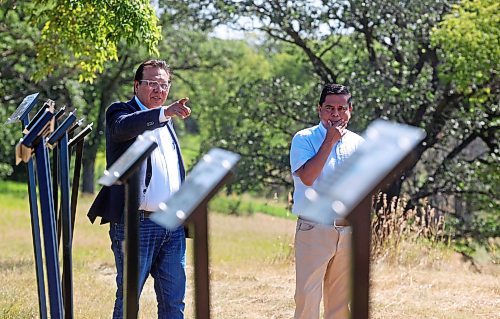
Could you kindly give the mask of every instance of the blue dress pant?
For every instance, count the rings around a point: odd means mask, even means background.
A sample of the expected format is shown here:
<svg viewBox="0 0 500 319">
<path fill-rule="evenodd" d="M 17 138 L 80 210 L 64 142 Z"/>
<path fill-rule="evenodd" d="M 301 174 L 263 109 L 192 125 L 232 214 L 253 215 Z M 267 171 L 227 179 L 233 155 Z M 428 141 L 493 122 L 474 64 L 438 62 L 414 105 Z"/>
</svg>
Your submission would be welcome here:
<svg viewBox="0 0 500 319">
<path fill-rule="evenodd" d="M 186 286 L 185 261 L 186 243 L 184 230 L 182 226 L 173 231 L 167 230 L 148 219 L 141 216 L 140 227 L 139 296 L 150 273 L 154 280 L 154 285 L 158 306 L 158 319 L 184 319 L 184 301 Z M 111 223 L 109 234 L 111 241 L 111 247 L 114 254 L 117 273 L 116 279 L 117 287 L 113 318 L 123 318 L 123 291 L 124 249 L 125 230 L 123 224 Z"/>
</svg>

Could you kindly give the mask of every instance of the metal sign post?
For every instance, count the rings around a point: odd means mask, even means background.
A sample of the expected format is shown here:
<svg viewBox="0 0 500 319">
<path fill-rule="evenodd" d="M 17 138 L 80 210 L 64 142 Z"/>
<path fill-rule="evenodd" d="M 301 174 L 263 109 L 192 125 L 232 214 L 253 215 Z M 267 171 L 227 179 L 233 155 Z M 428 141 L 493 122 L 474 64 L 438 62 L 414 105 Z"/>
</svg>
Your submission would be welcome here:
<svg viewBox="0 0 500 319">
<path fill-rule="evenodd" d="M 353 226 L 353 239 L 352 252 L 353 256 L 352 279 L 353 292 L 352 297 L 351 317 L 357 319 L 364 319 L 369 317 L 369 274 L 370 252 L 370 224 L 371 196 L 375 191 L 396 178 L 401 171 L 410 162 L 412 150 L 425 138 L 425 132 L 421 129 L 405 125 L 397 124 L 381 120 L 375 120 L 364 132 L 365 141 L 356 152 L 337 168 L 318 180 L 314 187 L 306 189 L 306 200 L 299 210 L 307 213 L 306 217 L 319 223 L 330 224 L 337 218 L 347 218 Z"/>
<path fill-rule="evenodd" d="M 52 151 L 52 174 L 53 200 L 54 206 L 56 210 L 56 218 L 58 229 L 58 242 L 60 238 L 61 219 L 60 221 L 60 210 L 56 209 L 59 207 L 59 191 L 58 193 L 59 186 L 59 182 L 61 177 L 59 173 L 60 169 L 59 159 L 60 159 L 58 152 L 59 152 L 58 148 L 51 147 Z M 53 118 L 54 127 L 55 131 L 59 125 L 59 121 L 64 114 L 67 107 L 63 106 L 56 112 Z"/>
<path fill-rule="evenodd" d="M 36 186 L 34 164 L 31 158 L 27 161 L 28 179 L 28 187 L 30 211 L 30 217 L 34 254 L 35 265 L 38 296 L 39 314 L 41 319 L 47 319 L 47 313 L 44 276 L 43 269 L 42 252 L 38 211 Z M 18 121 L 21 121 L 23 130 L 27 127 L 30 121 L 29 118 L 29 114 L 36 104 L 39 93 L 35 93 L 25 97 L 14 113 L 9 117 L 5 124 L 11 124 Z"/>
<path fill-rule="evenodd" d="M 38 92 L 26 97 L 5 124 L 10 124 L 21 119 L 24 136 L 16 147 L 16 163 L 23 161 L 27 163 L 28 171 L 28 184 L 33 244 L 34 248 L 40 318 L 47 319 L 47 306 L 45 282 L 45 274 L 47 279 L 51 318 L 73 318 L 73 301 L 71 247 L 74 222 L 74 211 L 77 205 L 72 203 L 70 198 L 69 177 L 69 132 L 74 130 L 76 117 L 72 112 L 54 131 L 54 125 L 65 113 L 64 106 L 54 115 L 54 102 L 49 99 L 29 122 L 29 114 L 36 103 L 38 96 Z M 57 207 L 59 187 L 61 187 L 61 207 L 60 211 L 63 239 L 63 278 L 62 282 L 64 293 L 63 299 L 61 288 L 61 279 L 59 275 L 59 263 L 57 247 L 60 240 L 56 231 L 56 216 L 55 207 Z M 81 154 L 83 150 L 83 139 L 91 129 L 90 125 L 71 141 L 80 146 L 78 151 L 80 164 L 75 163 L 79 176 L 81 164 Z M 44 272 L 42 253 L 42 246 L 36 187 L 38 181 L 41 211 L 41 222 L 43 226 L 43 241 L 46 267 Z M 54 170 L 51 178 L 51 167 L 47 146 L 54 150 L 53 158 Z M 35 166 L 32 157 L 35 153 L 37 180 L 35 174 Z M 71 196 L 78 196 L 74 192 Z"/>
<path fill-rule="evenodd" d="M 54 176 L 57 176 L 57 178 L 53 178 L 54 192 L 58 192 L 59 186 L 58 180 L 59 176 L 59 169 L 54 169 L 59 166 L 59 158 L 57 148 L 53 148 L 55 147 L 50 145 L 49 146 L 53 151 L 53 157 L 54 161 L 53 168 Z M 57 216 L 57 236 L 59 244 L 61 243 L 61 239 L 62 219 L 61 208 Z M 77 121 L 73 121 L 70 127 L 66 130 L 67 136 L 67 140 L 70 139 L 75 129 L 81 125 L 82 120 Z M 54 206 L 57 207 L 57 196 L 54 196 Z M 68 161 L 71 162 L 71 152 L 68 152 Z M 70 202 L 73 207 L 73 193 L 72 193 Z M 74 223 L 72 221 L 71 225 L 71 229 L 75 228 L 74 227 Z M 70 147 L 68 141 L 68 150 Z M 71 231 L 71 236 L 73 235 L 73 231 Z M 73 112 L 74 113 L 76 112 L 76 108 Z M 64 278 L 64 272 L 63 275 Z"/>
<path fill-rule="evenodd" d="M 124 184 L 125 188 L 125 238 L 124 261 L 124 286 L 123 290 L 124 310 L 124 317 L 128 319 L 133 319 L 137 318 L 139 306 L 139 230 L 139 214 L 137 213 L 139 206 L 139 186 L 140 182 L 138 169 L 142 163 L 158 145 L 156 143 L 152 131 L 148 131 L 143 134 L 138 136 L 136 141 L 129 147 L 122 156 L 117 159 L 98 181 L 98 183 L 106 186 L 110 186 L 116 184 Z"/>
<path fill-rule="evenodd" d="M 51 100 L 47 100 L 42 107 L 43 108 L 40 108 L 31 120 L 26 126 L 23 131 L 24 134 L 27 134 L 31 129 L 37 122 L 44 113 L 47 108 L 52 108 L 52 112 L 53 114 L 53 110 L 54 102 Z"/>
<path fill-rule="evenodd" d="M 92 131 L 92 127 L 93 123 L 88 125 L 74 137 L 69 140 L 68 145 L 70 149 L 76 145 L 76 154 L 74 164 L 72 185 L 71 202 L 71 229 L 74 229 L 76 214 L 76 210 L 78 198 L 78 193 L 80 181 L 81 170 L 83 154 L 85 137 Z M 72 129 L 81 124 L 80 120 L 78 123 L 80 124 L 75 125 L 68 131 L 68 135 L 71 134 Z"/>
<path fill-rule="evenodd" d="M 179 190 L 167 201 L 160 204 L 158 210 L 151 215 L 150 219 L 168 229 L 175 229 L 184 224 L 192 224 L 194 228 L 194 253 L 195 275 L 195 296 L 196 318 L 210 319 L 210 311 L 208 238 L 207 205 L 210 200 L 229 179 L 233 174 L 232 170 L 240 158 L 238 154 L 215 148 L 210 150 L 192 170 Z"/>
<path fill-rule="evenodd" d="M 49 154 L 46 145 L 46 135 L 53 130 L 53 123 L 51 123 L 54 115 L 53 110 L 53 101 L 48 100 L 48 106 L 32 125 L 33 121 L 26 127 L 30 128 L 26 135 L 16 147 L 16 153 L 18 156 L 18 163 L 21 159 L 27 161 L 31 156 L 32 149 L 35 149 L 35 153 L 41 211 L 44 239 L 44 245 L 50 309 L 51 318 L 63 318 L 62 298 L 57 246 L 55 216 L 51 183 Z"/>
<path fill-rule="evenodd" d="M 69 319 L 73 318 L 73 287 L 72 264 L 72 232 L 70 195 L 69 176 L 68 133 L 67 132 L 76 120 L 75 112 L 70 112 L 67 117 L 51 135 L 47 138 L 47 145 L 53 149 L 57 143 L 57 161 L 59 169 L 59 183 L 61 194 L 61 205 L 59 213 L 62 231 L 63 242 L 63 274 L 62 283 L 65 319 Z M 58 188 L 54 188 L 54 192 L 58 192 Z M 54 171 L 54 175 L 58 174 Z"/>
</svg>

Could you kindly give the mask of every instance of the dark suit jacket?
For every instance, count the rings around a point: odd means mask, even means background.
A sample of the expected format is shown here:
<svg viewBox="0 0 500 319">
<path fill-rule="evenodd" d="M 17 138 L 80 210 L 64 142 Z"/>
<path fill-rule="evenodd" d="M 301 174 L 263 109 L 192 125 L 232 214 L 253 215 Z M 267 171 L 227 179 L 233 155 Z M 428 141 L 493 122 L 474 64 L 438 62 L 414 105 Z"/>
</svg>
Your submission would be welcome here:
<svg viewBox="0 0 500 319">
<path fill-rule="evenodd" d="M 137 103 L 133 99 L 127 102 L 117 102 L 110 105 L 106 112 L 106 163 L 108 168 L 131 146 L 138 136 L 148 130 L 153 130 L 167 124 L 167 122 L 159 123 L 159 117 L 161 108 L 141 110 Z M 99 192 L 89 210 L 87 216 L 93 224 L 97 217 L 101 217 L 101 224 L 109 222 L 123 223 L 123 217 L 125 198 L 125 190 L 123 185 L 114 185 L 110 187 L 104 186 Z M 146 160 L 141 164 L 140 175 L 140 180 L 144 180 L 146 168 Z"/>
</svg>

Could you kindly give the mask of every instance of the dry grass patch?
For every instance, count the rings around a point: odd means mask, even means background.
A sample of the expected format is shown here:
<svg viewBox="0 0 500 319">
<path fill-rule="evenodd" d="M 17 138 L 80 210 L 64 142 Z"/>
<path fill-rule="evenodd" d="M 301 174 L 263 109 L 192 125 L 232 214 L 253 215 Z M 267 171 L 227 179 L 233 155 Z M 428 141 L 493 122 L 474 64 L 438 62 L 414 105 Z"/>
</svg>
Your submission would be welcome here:
<svg viewBox="0 0 500 319">
<path fill-rule="evenodd" d="M 500 281 L 498 275 L 474 273 L 462 265 L 455 264 L 439 269 L 427 269 L 407 267 L 397 267 L 380 264 L 374 267 L 372 279 L 372 318 L 454 318 L 458 319 L 475 318 L 498 318 L 498 309 L 500 309 Z"/>
<path fill-rule="evenodd" d="M 244 217 L 229 216 L 209 213 L 210 239 L 211 311 L 213 319 L 249 319 L 292 318 L 294 309 L 293 295 L 294 290 L 293 238 L 296 222 L 260 214 Z M 401 258 L 396 259 L 399 264 L 380 261 L 372 267 L 372 318 L 499 318 L 500 300 L 500 287 L 498 266 L 494 266 L 488 272 L 476 273 L 450 253 L 424 249 L 415 244 L 407 246 L 401 244 Z M 91 225 L 84 214 L 92 198 L 81 198 L 79 205 L 74 241 L 74 290 L 75 318 L 110 318 L 113 306 L 115 289 L 115 275 L 113 258 L 108 237 L 108 226 Z M 30 225 L 23 208 L 3 210 L 4 217 L 0 222 L 0 318 L 38 318 L 38 309 Z M 140 318 L 156 318 L 156 302 L 151 279 L 146 283 L 141 300 Z M 188 240 L 187 270 L 189 279 L 186 306 L 186 318 L 194 318 L 193 292 L 192 240 Z"/>
</svg>

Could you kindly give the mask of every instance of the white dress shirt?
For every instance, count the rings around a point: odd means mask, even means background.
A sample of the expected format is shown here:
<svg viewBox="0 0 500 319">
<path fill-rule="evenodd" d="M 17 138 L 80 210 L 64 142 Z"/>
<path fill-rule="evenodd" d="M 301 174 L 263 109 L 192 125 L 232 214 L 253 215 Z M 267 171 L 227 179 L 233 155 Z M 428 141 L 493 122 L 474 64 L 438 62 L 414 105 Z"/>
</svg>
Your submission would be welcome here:
<svg viewBox="0 0 500 319">
<path fill-rule="evenodd" d="M 149 185 L 146 189 L 145 180 L 141 181 L 141 196 L 139 210 L 156 211 L 160 203 L 165 201 L 180 188 L 181 180 L 179 165 L 179 160 L 174 139 L 177 139 L 173 128 L 171 119 L 165 116 L 164 108 L 163 106 L 158 120 L 162 123 L 168 121 L 166 125 L 151 131 L 158 146 L 151 154 L 152 174 Z M 148 109 L 135 97 L 136 101 L 143 111 Z M 173 137 L 170 133 L 167 124 L 170 127 Z"/>
</svg>

